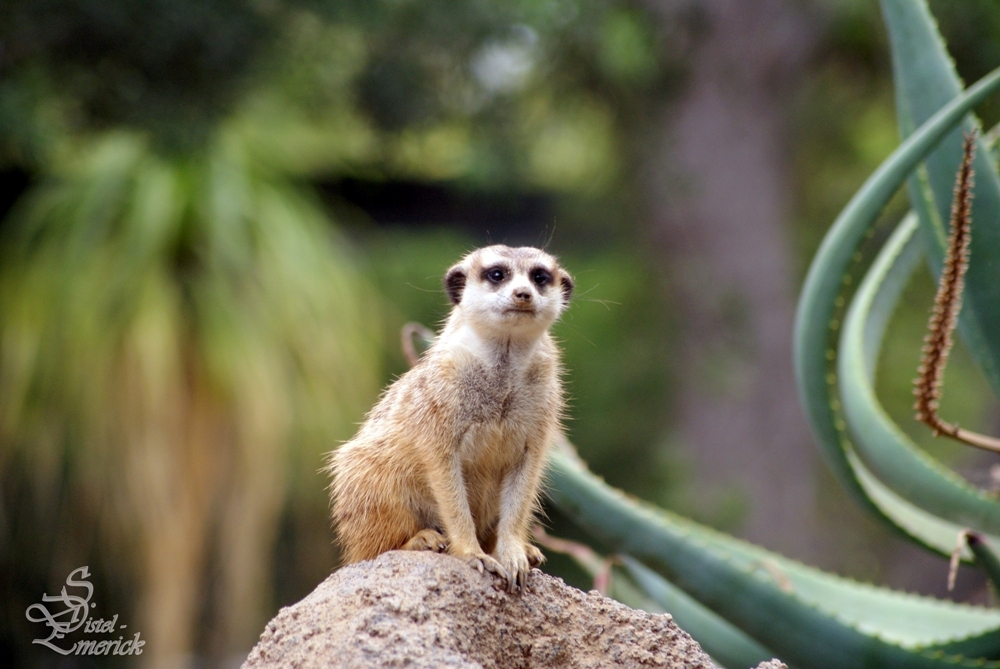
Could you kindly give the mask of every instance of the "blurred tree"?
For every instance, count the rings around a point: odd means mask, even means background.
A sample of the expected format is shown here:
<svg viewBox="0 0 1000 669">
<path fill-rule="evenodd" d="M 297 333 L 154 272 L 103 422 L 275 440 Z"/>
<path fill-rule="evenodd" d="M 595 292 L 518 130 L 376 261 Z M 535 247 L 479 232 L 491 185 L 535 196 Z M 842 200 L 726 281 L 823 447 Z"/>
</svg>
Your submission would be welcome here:
<svg viewBox="0 0 1000 669">
<path fill-rule="evenodd" d="M 156 665 L 190 654 L 209 564 L 219 565 L 214 605 L 221 652 L 242 652 L 257 634 L 269 607 L 270 556 L 277 525 L 296 461 L 314 472 L 324 449 L 350 432 L 352 423 L 377 390 L 377 325 L 366 312 L 375 297 L 359 278 L 344 241 L 332 238 L 329 223 L 313 202 L 247 160 L 238 137 L 223 131 L 205 153 L 171 161 L 155 155 L 141 137 L 118 133 L 105 136 L 64 165 L 50 166 L 50 177 L 20 204 L 5 240 L 0 286 L 0 419 L 5 453 L 43 469 L 61 461 L 73 484 L 93 504 L 134 550 L 140 597 L 138 629 L 149 637 L 148 660 Z"/>
<path fill-rule="evenodd" d="M 192 0 L 149 0 L 139 3 L 124 1 L 59 0 L 11 1 L 0 6 L 0 66 L 5 150 L 20 150 L 21 157 L 35 157 L 47 144 L 38 142 L 39 136 L 51 135 L 55 112 L 40 113 L 45 107 L 58 106 L 59 125 L 72 130 L 111 129 L 124 126 L 150 130 L 160 149 L 186 150 L 203 143 L 214 125 L 230 111 L 251 79 L 259 57 L 273 43 L 276 28 L 266 7 L 229 0 L 199 2 Z"/>
<path fill-rule="evenodd" d="M 736 3 L 720 0 L 699 3 L 701 34 L 691 54 L 689 84 L 675 103 L 665 106 L 658 120 L 655 147 L 649 150 L 643 177 L 649 220 L 671 276 L 680 327 L 676 438 L 693 468 L 698 485 L 686 491 L 688 508 L 714 509 L 717 517 L 727 513 L 742 536 L 784 553 L 814 561 L 824 554 L 814 512 L 814 452 L 802 447 L 810 438 L 798 405 L 791 365 L 791 336 L 794 308 L 794 261 L 785 234 L 793 206 L 786 141 L 790 104 L 807 71 L 805 67 L 818 35 L 818 16 L 802 3 L 767 0 Z"/>
<path fill-rule="evenodd" d="M 312 199 L 253 156 L 237 122 L 227 122 L 251 85 L 249 76 L 278 35 L 265 9 L 230 3 L 14 2 L 3 6 L 3 155 L 38 173 L 38 183 L 5 224 L 0 272 L 0 461 L 28 471 L 55 498 L 40 505 L 52 512 L 34 532 L 57 537 L 69 521 L 97 519 L 91 529 L 119 542 L 115 572 L 137 584 L 137 628 L 150 640 L 143 660 L 157 666 L 187 662 L 197 647 L 219 657 L 247 651 L 271 609 L 271 554 L 281 512 L 303 474 L 314 484 L 322 453 L 349 431 L 378 388 L 378 326 L 369 307 L 376 298 L 358 272 L 350 248 Z M 321 488 L 296 494 L 325 510 Z M 212 633 L 199 639 L 197 622 L 208 610 Z M 28 538 L 21 534 L 3 542 L 19 551 Z"/>
</svg>

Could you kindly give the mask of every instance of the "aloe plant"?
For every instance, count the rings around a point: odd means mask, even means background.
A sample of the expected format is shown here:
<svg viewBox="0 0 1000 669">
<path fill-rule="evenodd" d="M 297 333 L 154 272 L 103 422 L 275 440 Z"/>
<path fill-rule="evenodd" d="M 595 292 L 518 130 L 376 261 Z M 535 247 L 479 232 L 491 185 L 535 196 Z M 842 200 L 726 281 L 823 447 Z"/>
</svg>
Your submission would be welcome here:
<svg viewBox="0 0 1000 669">
<path fill-rule="evenodd" d="M 952 185 L 963 156 L 962 131 L 979 130 L 971 109 L 1000 87 L 1000 68 L 964 92 L 924 0 L 881 0 L 883 14 L 889 29 L 903 142 L 855 194 L 834 223 L 813 260 L 801 295 L 795 329 L 795 365 L 800 394 L 818 444 L 839 480 L 870 513 L 915 543 L 944 556 L 963 538 L 959 557 L 979 565 L 990 577 L 1000 581 L 1000 500 L 972 485 L 918 447 L 882 407 L 875 391 L 875 371 L 883 336 L 905 285 L 924 258 L 938 274 L 945 258 Z M 551 496 L 559 508 L 604 542 L 624 552 L 623 596 L 642 606 L 644 599 L 676 613 L 683 626 L 728 668 L 751 666 L 772 653 L 795 667 L 1000 667 L 1000 611 L 896 592 L 830 575 L 625 496 L 594 477 L 566 444 L 553 454 Z M 959 329 L 964 341 L 996 392 L 1000 389 L 1000 286 L 995 275 L 1000 253 L 1000 176 L 983 145 L 977 153 L 971 256 Z M 849 272 L 887 201 L 907 181 L 913 211 L 897 225 L 856 288 Z"/>
<path fill-rule="evenodd" d="M 849 204 L 825 240 L 811 268 L 802 295 L 796 328 L 796 365 L 802 399 L 823 452 L 846 487 L 857 495 L 876 515 L 926 547 L 941 553 L 951 552 L 957 533 L 965 527 L 996 535 L 1000 522 L 1000 503 L 972 487 L 916 447 L 879 406 L 873 390 L 873 361 L 884 326 L 899 293 L 882 297 L 863 316 L 861 304 L 877 286 L 873 278 L 867 291 L 858 291 L 847 314 L 854 327 L 845 328 L 833 356 L 839 361 L 833 371 L 827 352 L 839 326 L 835 305 L 842 292 L 841 282 L 860 243 L 893 188 L 865 199 L 865 204 L 876 208 L 856 213 Z M 901 126 L 905 134 L 913 109 L 920 109 L 924 120 L 929 107 L 909 101 L 941 90 L 956 91 L 957 81 L 926 6 L 921 2 L 886 0 L 882 3 L 892 39 L 896 77 L 901 83 Z M 921 222 L 925 249 L 933 267 L 939 268 L 944 251 L 938 228 L 943 226 L 939 217 L 947 215 L 954 175 L 962 156 L 962 134 L 952 129 L 910 178 L 911 200 Z M 991 348 L 984 344 L 988 319 L 975 318 L 971 313 L 996 308 L 982 302 L 995 292 L 982 270 L 974 272 L 970 266 L 961 330 L 970 349 L 995 388 Z M 989 195 L 998 185 L 996 173 L 983 151 L 979 151 L 973 218 L 977 221 L 972 252 L 973 266 L 988 265 L 998 246 L 985 246 L 977 240 L 990 240 L 989 227 L 998 225 L 989 205 L 996 200 L 995 211 L 1000 211 L 1000 199 Z M 943 173 L 945 163 L 950 176 L 930 182 L 931 168 Z M 869 273 L 887 271 L 877 263 Z M 975 120 L 962 119 L 970 130 Z M 859 322 L 867 318 L 871 326 Z"/>
</svg>

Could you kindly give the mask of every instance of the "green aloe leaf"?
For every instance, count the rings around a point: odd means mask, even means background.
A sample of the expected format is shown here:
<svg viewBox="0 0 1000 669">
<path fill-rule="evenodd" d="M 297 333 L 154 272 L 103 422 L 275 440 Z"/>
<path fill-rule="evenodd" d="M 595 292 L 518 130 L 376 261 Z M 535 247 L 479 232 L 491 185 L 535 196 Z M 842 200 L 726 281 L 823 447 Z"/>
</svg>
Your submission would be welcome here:
<svg viewBox="0 0 1000 669">
<path fill-rule="evenodd" d="M 868 510 L 908 536 L 940 552 L 948 552 L 955 539 L 944 540 L 950 530 L 949 523 L 908 502 L 889 488 L 867 469 L 854 450 L 842 418 L 835 390 L 837 379 L 830 363 L 836 358 L 832 340 L 841 326 L 836 317 L 837 304 L 855 253 L 888 200 L 922 159 L 952 127 L 959 123 L 966 112 L 1000 87 L 1000 72 L 998 68 L 936 113 L 907 138 L 869 178 L 840 214 L 824 239 L 810 267 L 799 301 L 795 327 L 795 367 L 801 400 L 822 451 L 841 482 Z"/>
<path fill-rule="evenodd" d="M 653 613 L 669 612 L 677 624 L 697 641 L 716 663 L 728 669 L 744 669 L 773 658 L 774 654 L 677 587 L 630 556 L 617 556 L 626 573 L 614 567 L 608 583 L 607 595 L 633 608 Z M 577 565 L 596 580 L 608 566 L 604 558 L 588 548 L 568 553 Z"/>
<path fill-rule="evenodd" d="M 755 641 L 745 633 L 652 570 L 633 558 L 625 555 L 622 559 L 625 568 L 631 578 L 644 593 L 664 610 L 670 613 L 678 625 L 692 636 L 717 663 L 728 669 L 744 669 L 774 658 L 775 654 Z M 615 598 L 630 606 L 630 602 L 620 598 L 617 592 L 612 592 Z"/>
<path fill-rule="evenodd" d="M 997 279 L 996 268 L 1000 262 L 1000 179 L 985 143 L 979 139 L 974 166 L 976 175 L 972 213 L 975 228 L 971 243 L 971 263 L 965 279 L 964 307 L 960 316 L 960 333 L 996 393 L 1000 396 L 1000 283 Z M 961 93 L 962 86 L 925 0 L 880 0 L 890 39 L 899 123 L 902 136 L 907 137 L 931 116 Z M 962 132 L 980 128 L 979 121 L 970 113 L 959 127 L 948 133 L 908 180 L 910 200 L 919 217 L 928 249 L 928 259 L 936 277 L 940 274 L 946 244 L 955 174 L 963 155 Z"/>
<path fill-rule="evenodd" d="M 901 496 L 952 525 L 942 540 L 947 543 L 938 549 L 947 552 L 948 542 L 954 546 L 958 532 L 966 528 L 993 535 L 992 542 L 997 543 L 1000 535 L 1000 501 L 973 486 L 920 449 L 892 420 L 879 403 L 874 387 L 876 364 L 886 327 L 904 288 L 924 255 L 924 242 L 917 234 L 918 218 L 912 214 L 906 217 L 882 249 L 853 297 L 845 319 L 838 350 L 838 384 L 844 415 L 859 453 L 881 481 Z"/>
<path fill-rule="evenodd" d="M 1000 657 L 1000 612 L 882 589 L 827 574 L 628 497 L 600 481 L 566 448 L 553 452 L 550 494 L 561 510 L 606 543 L 637 558 L 788 663 L 798 668 L 913 667 L 1000 666 L 990 660 Z"/>
<path fill-rule="evenodd" d="M 975 558 L 976 563 L 983 569 L 992 584 L 995 591 L 1000 592 L 1000 557 L 985 539 L 982 535 L 973 533 L 967 537 L 966 541 Z"/>
</svg>

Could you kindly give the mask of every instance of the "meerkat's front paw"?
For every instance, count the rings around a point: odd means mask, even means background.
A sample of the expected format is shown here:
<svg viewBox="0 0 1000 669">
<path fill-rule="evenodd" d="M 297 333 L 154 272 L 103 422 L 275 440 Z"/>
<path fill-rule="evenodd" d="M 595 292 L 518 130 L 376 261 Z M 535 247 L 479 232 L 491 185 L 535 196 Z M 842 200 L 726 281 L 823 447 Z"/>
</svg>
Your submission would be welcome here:
<svg viewBox="0 0 1000 669">
<path fill-rule="evenodd" d="M 526 583 L 532 564 L 540 564 L 544 557 L 536 547 L 528 544 L 521 546 L 516 546 L 496 552 L 497 560 L 506 568 L 510 576 L 507 580 L 507 590 L 512 593 L 522 591 Z"/>
<path fill-rule="evenodd" d="M 491 556 L 480 552 L 460 557 L 481 573 L 486 572 L 492 573 L 507 582 L 511 579 L 508 572 L 503 565 Z"/>
<path fill-rule="evenodd" d="M 435 530 L 431 529 L 424 529 L 419 532 L 410 539 L 403 545 L 402 550 L 427 550 L 439 553 L 447 551 L 448 543 L 445 537 Z"/>
</svg>

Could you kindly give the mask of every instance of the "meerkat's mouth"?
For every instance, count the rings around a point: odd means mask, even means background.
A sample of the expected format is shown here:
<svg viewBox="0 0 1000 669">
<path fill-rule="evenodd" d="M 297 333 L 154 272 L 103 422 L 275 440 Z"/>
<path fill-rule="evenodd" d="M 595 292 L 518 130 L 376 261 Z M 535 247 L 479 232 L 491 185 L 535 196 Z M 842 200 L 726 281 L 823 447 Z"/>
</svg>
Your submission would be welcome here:
<svg viewBox="0 0 1000 669">
<path fill-rule="evenodd" d="M 532 307 L 510 307 L 503 310 L 503 313 L 533 315 L 536 313 L 536 309 Z"/>
</svg>

